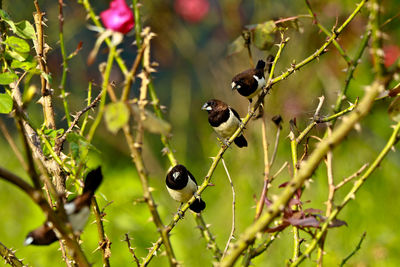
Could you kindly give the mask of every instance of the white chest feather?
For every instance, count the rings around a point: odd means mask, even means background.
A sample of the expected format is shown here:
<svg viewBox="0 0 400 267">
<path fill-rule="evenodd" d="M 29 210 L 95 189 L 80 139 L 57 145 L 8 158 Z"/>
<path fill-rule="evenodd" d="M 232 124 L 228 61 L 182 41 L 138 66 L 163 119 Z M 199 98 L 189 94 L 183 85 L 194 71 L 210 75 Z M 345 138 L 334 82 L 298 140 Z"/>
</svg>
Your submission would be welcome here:
<svg viewBox="0 0 400 267">
<path fill-rule="evenodd" d="M 75 205 L 72 201 L 71 203 L 66 203 L 64 207 L 68 217 L 70 223 L 74 232 L 82 232 L 85 226 L 90 214 L 90 210 L 89 206 L 84 206 L 79 212 L 75 213 Z"/>
<path fill-rule="evenodd" d="M 217 127 L 213 127 L 217 134 L 221 136 L 219 137 L 225 138 L 225 139 L 230 137 L 236 131 L 239 126 L 240 122 L 238 118 L 235 116 L 231 110 L 229 110 L 230 114 L 228 120 Z"/>
<path fill-rule="evenodd" d="M 197 186 L 189 177 L 187 185 L 182 189 L 180 190 L 174 190 L 167 187 L 167 189 L 171 197 L 175 200 L 179 202 L 187 202 L 193 195 L 197 190 Z"/>
<path fill-rule="evenodd" d="M 255 75 L 253 75 L 253 78 L 257 81 L 258 85 L 257 90 L 248 96 L 246 97 L 248 98 L 252 98 L 254 97 L 259 93 L 263 86 L 265 86 L 266 82 L 264 77 L 260 78 L 259 78 Z"/>
</svg>

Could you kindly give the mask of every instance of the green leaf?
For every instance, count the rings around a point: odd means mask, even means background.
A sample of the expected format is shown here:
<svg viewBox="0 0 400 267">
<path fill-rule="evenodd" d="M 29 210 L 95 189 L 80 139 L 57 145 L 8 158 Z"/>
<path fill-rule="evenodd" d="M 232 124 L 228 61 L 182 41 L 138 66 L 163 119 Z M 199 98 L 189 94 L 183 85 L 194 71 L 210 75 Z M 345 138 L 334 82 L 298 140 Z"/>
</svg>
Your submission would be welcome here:
<svg viewBox="0 0 400 267">
<path fill-rule="evenodd" d="M 13 59 L 23 62 L 21 61 L 25 61 L 29 56 L 29 54 L 27 53 L 21 53 L 8 49 L 4 52 L 6 52 L 6 57 L 9 59 Z"/>
<path fill-rule="evenodd" d="M 1 93 L 0 96 L 0 113 L 7 114 L 11 112 L 12 110 L 13 105 L 13 101 L 10 95 L 9 95 L 5 93 Z"/>
<path fill-rule="evenodd" d="M 54 140 L 57 136 L 60 136 L 64 133 L 64 129 L 60 128 L 62 129 L 44 129 L 43 133 L 48 137 L 49 137 Z"/>
<path fill-rule="evenodd" d="M 36 36 L 34 28 L 30 22 L 25 20 L 17 23 L 15 23 L 16 29 L 15 33 L 19 36 L 26 39 L 30 39 L 35 40 L 36 38 Z"/>
<path fill-rule="evenodd" d="M 45 78 L 48 83 L 51 84 L 52 84 L 52 78 L 51 74 L 50 74 L 43 72 L 41 74 L 43 78 Z"/>
<path fill-rule="evenodd" d="M 72 157 L 77 160 L 79 161 L 86 162 L 90 161 L 90 158 L 92 154 L 100 154 L 100 151 L 99 151 L 82 136 L 74 132 L 70 132 L 72 133 L 67 134 L 67 139 L 66 139 L 70 145 L 70 148 L 72 153 Z"/>
<path fill-rule="evenodd" d="M 37 65 L 37 61 L 33 59 L 31 60 L 33 61 L 24 61 L 22 62 L 18 60 L 13 60 L 11 64 L 11 68 L 15 69 L 19 68 L 28 71 L 36 67 Z"/>
<path fill-rule="evenodd" d="M 147 110 L 145 110 L 145 118 L 143 122 L 143 127 L 148 131 L 152 133 L 158 134 L 167 135 L 170 133 L 171 129 L 171 125 L 166 121 L 157 117 L 155 114 Z M 138 106 L 136 105 L 132 105 L 132 110 L 136 119 L 139 120 L 140 118 L 140 111 Z"/>
<path fill-rule="evenodd" d="M 241 51 L 245 48 L 245 41 L 243 37 L 241 36 L 240 36 L 234 40 L 231 44 L 229 44 L 227 53 L 228 55 L 229 56 L 233 54 L 237 53 Z"/>
<path fill-rule="evenodd" d="M 51 145 L 51 147 L 54 147 L 56 138 L 64 133 L 64 129 L 60 128 L 62 129 L 44 129 L 43 134 L 47 136 L 46 137 Z M 47 156 L 51 155 L 51 154 L 48 148 L 44 145 L 42 146 L 43 150 L 43 153 Z"/>
<path fill-rule="evenodd" d="M 9 17 L 8 13 L 1 9 L 0 10 L 0 18 L 5 21 L 10 20 L 11 20 L 10 15 Z"/>
<path fill-rule="evenodd" d="M 391 103 L 388 109 L 389 117 L 393 120 L 397 122 L 400 122 L 400 96 L 396 96 L 396 97 Z"/>
<path fill-rule="evenodd" d="M 105 112 L 105 119 L 107 127 L 113 134 L 117 133 L 119 129 L 120 129 L 128 122 L 129 118 L 129 110 L 125 104 L 121 102 L 117 102 L 115 103 L 111 103 L 107 105 Z"/>
<path fill-rule="evenodd" d="M 14 73 L 8 72 L 4 72 L 6 73 L 0 73 L 0 85 L 7 85 L 17 80 L 18 78 L 18 76 Z"/>
<path fill-rule="evenodd" d="M 4 43 L 6 44 L 15 51 L 21 53 L 27 53 L 30 51 L 30 47 L 28 43 L 24 40 L 20 38 L 13 36 L 8 36 Z"/>
<path fill-rule="evenodd" d="M 253 42 L 255 46 L 261 50 L 267 50 L 271 48 L 274 44 L 275 40 L 276 25 L 275 25 L 274 21 L 270 20 L 260 24 L 258 24 L 254 27 L 253 32 Z"/>
</svg>

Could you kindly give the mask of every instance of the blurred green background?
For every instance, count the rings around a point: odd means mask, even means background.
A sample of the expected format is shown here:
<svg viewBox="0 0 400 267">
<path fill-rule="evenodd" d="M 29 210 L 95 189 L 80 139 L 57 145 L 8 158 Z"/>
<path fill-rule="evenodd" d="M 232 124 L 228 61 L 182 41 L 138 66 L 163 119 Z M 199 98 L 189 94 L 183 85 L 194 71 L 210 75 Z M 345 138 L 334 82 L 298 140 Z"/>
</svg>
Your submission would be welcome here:
<svg viewBox="0 0 400 267">
<path fill-rule="evenodd" d="M 249 101 L 229 89 L 231 78 L 237 73 L 250 67 L 246 50 L 232 55 L 227 54 L 228 45 L 240 35 L 244 25 L 308 13 L 304 1 L 243 1 L 233 0 L 209 1 L 208 13 L 196 23 L 188 21 L 178 14 L 171 0 L 142 1 L 143 26 L 149 25 L 157 35 L 152 44 L 152 58 L 160 64 L 153 77 L 156 91 L 166 110 L 165 116 L 173 126 L 171 143 L 178 161 L 186 166 L 201 183 L 219 147 L 216 136 L 207 121 L 207 114 L 199 108 L 210 98 L 218 98 L 228 103 L 244 117 Z M 368 233 L 360 251 L 348 261 L 348 266 L 400 266 L 400 232 L 398 227 L 400 195 L 397 181 L 400 170 L 400 154 L 391 152 L 349 205 L 339 214 L 339 219 L 347 221 L 348 226 L 329 230 L 324 261 L 327 266 L 337 266 L 355 247 L 364 231 Z M 111 265 L 126 266 L 134 263 L 123 239 L 128 232 L 139 258 L 147 255 L 147 250 L 157 239 L 157 233 L 146 205 L 134 202 L 141 197 L 141 187 L 122 133 L 111 134 L 102 123 L 96 134 L 93 143 L 100 152 L 105 179 L 97 194 L 100 207 L 112 202 L 106 209 L 105 231 L 112 242 Z M 270 120 L 272 116 L 280 114 L 284 121 L 277 158 L 271 173 L 276 172 L 285 161 L 290 161 L 289 120 L 296 117 L 298 128 L 303 129 L 309 123 L 321 94 L 327 98 L 321 114 L 330 115 L 338 92 L 344 83 L 346 63 L 331 45 L 328 53 L 276 85 L 266 99 L 267 135 L 272 150 L 276 129 Z M 32 266 L 64 266 L 57 243 L 47 247 L 24 247 L 22 243 L 27 233 L 41 224 L 46 219 L 43 213 L 23 192 L 0 180 L 0 241 L 8 247 L 16 249 L 16 255 Z M 255 211 L 255 197 L 259 197 L 263 182 L 263 157 L 261 135 L 261 121 L 250 122 L 244 134 L 249 142 L 248 148 L 239 149 L 233 145 L 224 156 L 236 188 L 236 233 L 237 237 L 253 220 Z M 66 91 L 71 92 L 69 99 L 71 112 L 83 109 L 89 80 L 93 80 L 97 85 L 93 90 L 98 93 L 101 82 L 98 65 L 106 60 L 107 50 L 103 44 L 95 64 L 87 67 L 86 60 L 96 40 L 96 33 L 89 30 L 84 8 L 75 1 L 65 1 L 65 40 L 68 54 L 83 40 L 83 48 L 71 62 Z M 376 102 L 371 114 L 360 125 L 360 131 L 354 131 L 333 154 L 335 181 L 339 181 L 358 170 L 364 163 L 372 162 L 384 145 L 391 132 L 391 121 L 387 115 L 388 99 Z M 202 196 L 208 205 L 203 214 L 222 251 L 230 234 L 231 216 L 231 191 L 225 171 L 220 163 L 211 181 L 216 185 L 207 189 Z M 163 183 L 170 162 L 161 154 L 162 146 L 158 135 L 147 134 L 144 153 L 155 200 L 164 223 L 169 223 L 179 204 L 170 198 Z M 171 240 L 178 260 L 186 266 L 210 266 L 213 257 L 189 212 L 172 232 Z M 277 66 L 276 75 L 286 70 L 294 59 L 299 62 L 320 47 L 326 39 L 309 17 L 298 20 L 300 30 L 290 29 L 285 33 L 290 39 Z M 48 55 L 48 64 L 54 80 L 53 86 L 58 96 L 62 62 L 58 40 L 58 1 L 43 0 L 38 2 L 48 18 L 46 31 L 48 44 L 53 48 Z M 339 1 L 310 1 L 322 24 L 330 30 L 338 18 L 339 25 L 353 10 L 357 1 L 343 0 Z M 292 255 L 292 232 L 288 227 L 267 251 L 252 262 L 257 266 L 282 266 Z M 313 181 L 303 194 L 304 207 L 324 209 L 328 191 L 325 167 L 323 163 L 313 176 Z M 365 7 L 338 40 L 350 56 L 354 55 L 366 26 L 368 13 Z M 367 48 L 349 88 L 349 101 L 363 95 L 365 86 L 371 83 L 373 78 L 371 61 Z M 85 252 L 94 266 L 101 266 L 101 253 L 97 250 L 97 230 L 94 224 L 88 223 L 82 237 Z M 33 1 L 3 1 L 3 7 L 15 21 L 26 19 L 32 22 Z M 0 138 L 0 165 L 27 178 L 4 138 Z M 395 45 L 399 42 L 400 22 L 396 19 L 384 27 L 384 45 Z M 132 33 L 126 36 L 121 46 L 123 59 L 130 67 L 135 57 L 134 37 Z M 400 11 L 397 0 L 386 0 L 384 5 L 383 22 Z M 291 172 L 286 170 L 271 184 L 270 195 L 282 191 L 277 186 L 290 178 Z M 254 61 L 276 53 L 278 47 L 274 46 L 267 52 L 252 47 Z M 60 98 L 54 98 L 59 127 L 66 127 Z M 30 115 L 39 125 L 42 121 L 40 104 L 32 104 L 29 108 Z M 116 82 L 117 93 L 121 90 L 123 76 L 115 65 L 110 79 Z M 97 14 L 108 7 L 108 1 L 91 1 Z M 150 266 L 164 266 L 168 264 L 166 257 L 154 258 Z M 16 141 L 20 141 L 11 119 L 2 116 L 15 136 Z M 336 199 L 340 201 L 350 188 L 350 183 L 338 192 Z M 326 128 L 322 125 L 313 130 L 312 135 L 322 136 Z M 305 262 L 304 266 L 316 265 L 314 253 L 312 259 Z M 134 85 L 133 94 L 138 95 L 139 78 Z M 309 240 L 311 236 L 301 233 L 301 237 Z"/>
</svg>

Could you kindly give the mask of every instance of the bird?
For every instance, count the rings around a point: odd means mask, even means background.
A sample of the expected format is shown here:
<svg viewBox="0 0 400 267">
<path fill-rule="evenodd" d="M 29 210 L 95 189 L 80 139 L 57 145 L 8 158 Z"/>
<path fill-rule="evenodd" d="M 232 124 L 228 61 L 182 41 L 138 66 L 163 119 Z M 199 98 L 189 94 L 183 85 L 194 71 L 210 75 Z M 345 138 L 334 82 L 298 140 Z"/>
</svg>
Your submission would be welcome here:
<svg viewBox="0 0 400 267">
<path fill-rule="evenodd" d="M 166 186 L 169 193 L 172 198 L 177 201 L 183 203 L 189 201 L 192 197 L 192 196 L 196 194 L 198 187 L 197 183 L 194 177 L 186 167 L 180 164 L 177 164 L 169 171 L 166 177 Z M 196 196 L 196 200 L 188 208 L 196 213 L 200 213 L 201 211 L 205 209 L 206 205 L 204 201 L 199 197 L 201 196 Z"/>
<path fill-rule="evenodd" d="M 267 59 L 267 63 L 262 60 L 258 60 L 256 67 L 251 69 L 246 70 L 234 76 L 232 80 L 231 85 L 232 90 L 236 90 L 240 95 L 245 96 L 249 101 L 251 105 L 252 102 L 252 98 L 254 98 L 266 84 L 265 76 L 264 75 L 264 71 L 266 64 L 270 66 L 269 67 L 268 74 L 272 65 L 273 60 L 274 62 L 274 58 L 271 54 Z"/>
<path fill-rule="evenodd" d="M 99 186 L 103 180 L 103 176 L 101 171 L 101 167 L 98 168 L 89 172 L 86 177 L 82 194 L 64 204 L 65 213 L 72 228 L 75 234 L 78 234 L 82 232 L 90 214 L 90 208 L 91 200 L 96 190 Z M 54 230 L 50 221 L 46 221 L 43 225 L 32 231 L 28 234 L 24 241 L 24 245 L 49 245 L 56 241 L 60 238 Z"/>
<path fill-rule="evenodd" d="M 234 134 L 237 129 L 242 123 L 238 113 L 232 108 L 222 101 L 215 99 L 211 99 L 202 106 L 202 110 L 206 110 L 208 113 L 208 119 L 209 123 L 213 128 L 217 134 L 221 137 L 226 146 L 226 140 L 230 138 Z M 240 148 L 248 146 L 247 142 L 244 136 L 241 134 L 235 138 L 234 143 Z"/>
</svg>

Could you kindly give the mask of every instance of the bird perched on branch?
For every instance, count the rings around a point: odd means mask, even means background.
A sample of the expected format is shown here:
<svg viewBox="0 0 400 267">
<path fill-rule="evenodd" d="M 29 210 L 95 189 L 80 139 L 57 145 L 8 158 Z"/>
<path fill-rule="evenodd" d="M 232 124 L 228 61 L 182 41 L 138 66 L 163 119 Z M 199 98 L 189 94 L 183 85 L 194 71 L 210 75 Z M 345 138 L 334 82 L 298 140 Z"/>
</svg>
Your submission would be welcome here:
<svg viewBox="0 0 400 267">
<path fill-rule="evenodd" d="M 242 123 L 241 119 L 236 111 L 225 103 L 217 99 L 213 99 L 208 101 L 202 106 L 202 110 L 206 110 L 208 113 L 208 119 L 209 123 L 213 128 L 217 134 L 221 137 L 226 146 L 226 140 L 230 138 L 235 132 Z M 247 147 L 247 142 L 243 135 L 241 134 L 235 138 L 234 143 L 239 147 Z"/>
<path fill-rule="evenodd" d="M 101 183 L 103 178 L 100 166 L 98 168 L 89 172 L 86 177 L 82 194 L 64 204 L 65 213 L 67 216 L 69 224 L 70 223 L 74 233 L 79 234 L 83 229 L 89 217 L 90 213 L 90 208 L 91 200 L 96 190 Z M 60 238 L 54 230 L 50 221 L 46 221 L 43 225 L 36 229 L 30 232 L 27 236 L 24 242 L 25 245 L 48 245 L 54 242 Z"/>
<path fill-rule="evenodd" d="M 266 64 L 268 65 L 268 73 L 270 72 L 274 58 L 271 54 L 267 59 L 267 63 L 261 60 L 257 62 L 256 68 L 246 70 L 240 73 L 233 77 L 231 85 L 232 90 L 237 90 L 239 94 L 248 98 L 249 102 L 252 103 L 252 98 L 255 97 L 266 84 L 265 76 L 264 75 L 264 71 Z"/>
<path fill-rule="evenodd" d="M 187 170 L 185 166 L 178 164 L 171 169 L 168 173 L 166 177 L 166 186 L 169 193 L 172 198 L 177 201 L 183 203 L 189 201 L 192 197 L 197 192 L 198 186 L 196 181 L 193 175 Z M 197 195 L 196 199 L 189 207 L 193 212 L 199 213 L 204 210 L 206 205 L 204 201 Z"/>
</svg>

